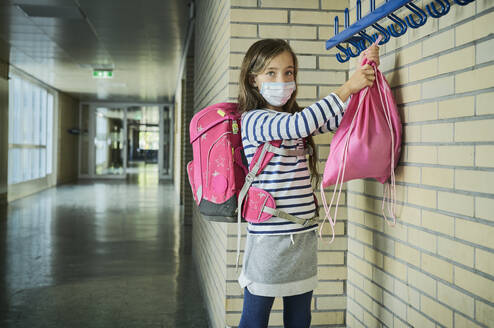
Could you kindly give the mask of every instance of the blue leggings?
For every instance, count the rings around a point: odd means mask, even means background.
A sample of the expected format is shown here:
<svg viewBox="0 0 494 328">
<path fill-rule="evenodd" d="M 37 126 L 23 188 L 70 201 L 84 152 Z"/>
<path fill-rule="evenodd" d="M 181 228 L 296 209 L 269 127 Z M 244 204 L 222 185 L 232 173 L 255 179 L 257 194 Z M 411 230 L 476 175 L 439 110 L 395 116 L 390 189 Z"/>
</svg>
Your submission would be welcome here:
<svg viewBox="0 0 494 328">
<path fill-rule="evenodd" d="M 238 328 L 264 328 L 268 326 L 270 312 L 274 301 L 274 297 L 268 297 L 253 295 L 245 287 L 243 310 L 240 323 Z M 311 291 L 304 294 L 283 297 L 283 319 L 285 328 L 309 328 L 311 320 L 311 301 L 313 292 Z"/>
</svg>

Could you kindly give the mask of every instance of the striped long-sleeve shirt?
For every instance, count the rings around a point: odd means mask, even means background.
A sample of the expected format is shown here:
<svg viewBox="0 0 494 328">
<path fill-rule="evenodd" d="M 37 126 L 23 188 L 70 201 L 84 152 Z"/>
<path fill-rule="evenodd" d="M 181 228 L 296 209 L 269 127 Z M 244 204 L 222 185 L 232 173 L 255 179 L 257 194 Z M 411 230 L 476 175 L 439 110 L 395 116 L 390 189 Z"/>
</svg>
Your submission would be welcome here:
<svg viewBox="0 0 494 328">
<path fill-rule="evenodd" d="M 304 109 L 300 112 L 293 114 L 266 109 L 251 110 L 243 114 L 241 126 L 243 147 L 249 165 L 258 147 L 266 142 L 274 140 L 283 140 L 280 148 L 291 149 L 304 148 L 303 138 L 314 135 L 336 130 L 342 118 L 346 105 L 333 93 L 318 102 Z M 255 179 L 252 185 L 267 191 L 274 197 L 277 208 L 298 217 L 308 219 L 314 217 L 316 209 L 313 192 L 310 182 L 310 176 L 306 156 L 293 157 L 277 155 L 275 154 L 268 165 Z M 292 234 L 317 229 L 317 224 L 306 227 L 274 216 L 270 220 L 257 224 L 249 223 L 248 229 L 251 234 Z"/>
</svg>

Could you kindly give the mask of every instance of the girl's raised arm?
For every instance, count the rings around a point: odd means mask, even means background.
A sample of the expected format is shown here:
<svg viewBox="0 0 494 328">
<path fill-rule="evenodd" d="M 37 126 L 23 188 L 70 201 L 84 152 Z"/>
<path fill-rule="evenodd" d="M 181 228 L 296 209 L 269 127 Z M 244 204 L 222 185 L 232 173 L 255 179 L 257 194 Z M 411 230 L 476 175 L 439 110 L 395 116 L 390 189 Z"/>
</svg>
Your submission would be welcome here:
<svg viewBox="0 0 494 328">
<path fill-rule="evenodd" d="M 274 140 L 289 140 L 303 138 L 315 133 L 318 129 L 323 128 L 323 130 L 328 126 L 335 129 L 341 120 L 345 106 L 336 94 L 331 94 L 310 106 L 305 108 L 300 112 L 292 114 L 283 112 L 278 112 L 271 110 L 252 110 L 243 115 L 242 124 L 243 137 L 249 139 L 249 141 L 257 143 L 263 143 Z"/>
</svg>

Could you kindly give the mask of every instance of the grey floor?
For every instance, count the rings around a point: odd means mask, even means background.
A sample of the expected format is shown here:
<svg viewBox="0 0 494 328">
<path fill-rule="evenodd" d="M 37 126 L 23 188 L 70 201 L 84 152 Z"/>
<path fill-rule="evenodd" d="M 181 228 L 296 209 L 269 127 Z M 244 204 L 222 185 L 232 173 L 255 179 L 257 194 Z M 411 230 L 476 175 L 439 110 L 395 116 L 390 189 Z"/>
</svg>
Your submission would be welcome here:
<svg viewBox="0 0 494 328">
<path fill-rule="evenodd" d="M 181 225 L 179 212 L 172 185 L 158 184 L 154 180 L 143 177 L 132 182 L 90 182 L 50 189 L 11 203 L 0 211 L 0 327 L 30 328 L 41 327 L 206 327 L 208 321 L 191 256 L 191 228 Z"/>
</svg>

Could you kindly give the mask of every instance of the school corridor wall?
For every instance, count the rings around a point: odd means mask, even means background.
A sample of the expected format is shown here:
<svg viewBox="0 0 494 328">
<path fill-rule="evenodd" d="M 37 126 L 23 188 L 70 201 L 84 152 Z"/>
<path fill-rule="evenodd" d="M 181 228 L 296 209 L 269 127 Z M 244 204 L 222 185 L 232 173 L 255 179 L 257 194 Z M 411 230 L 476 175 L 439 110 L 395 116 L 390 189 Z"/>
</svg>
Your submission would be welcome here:
<svg viewBox="0 0 494 328">
<path fill-rule="evenodd" d="M 381 68 L 393 88 L 404 126 L 404 137 L 401 160 L 397 169 L 397 194 L 399 202 L 396 227 L 389 227 L 381 217 L 382 185 L 372 180 L 357 180 L 348 183 L 348 246 L 347 327 L 494 327 L 494 191 L 494 17 L 494 1 L 478 0 L 462 7 L 451 1 L 450 13 L 438 19 L 430 17 L 425 25 L 415 30 L 410 28 L 404 36 L 393 39 L 381 48 Z M 369 7 L 369 1 L 362 1 L 363 16 Z M 423 9 L 430 1 L 417 1 L 417 5 Z M 398 16 L 403 17 L 409 13 L 405 8 Z"/>
<path fill-rule="evenodd" d="M 404 126 L 403 153 L 397 171 L 398 210 L 396 227 L 388 227 L 381 216 L 382 185 L 370 180 L 356 180 L 345 185 L 338 216 L 335 241 L 329 246 L 330 233 L 326 224 L 318 250 L 319 287 L 315 291 L 312 304 L 312 327 L 489 327 L 494 323 L 494 214 L 494 71 L 494 0 L 478 0 L 464 7 L 452 3 L 450 14 L 438 19 L 430 18 L 426 25 L 390 42 L 381 48 L 381 68 L 393 88 Z M 333 34 L 333 17 L 338 14 L 342 23 L 343 9 L 356 6 L 353 0 L 211 0 L 197 2 L 194 49 L 194 112 L 216 102 L 236 101 L 241 61 L 249 45 L 262 38 L 282 38 L 288 40 L 299 59 L 298 98 L 300 106 L 310 105 L 341 85 L 354 70 L 355 60 L 341 65 L 335 58 L 336 50 L 325 51 L 324 44 Z M 203 220 L 194 206 L 193 213 L 193 253 L 212 327 L 237 327 L 240 318 L 243 296 L 236 279 L 239 273 L 235 271 L 236 229 L 235 224 L 213 223 Z M 316 137 L 321 173 L 330 150 L 331 134 Z M 282 327 L 282 301 L 276 300 L 270 319 L 270 327 Z M 367 13 L 369 1 L 362 1 L 363 15 Z M 431 1 L 414 1 L 421 9 Z M 327 199 L 333 190 L 327 189 Z"/>
</svg>

